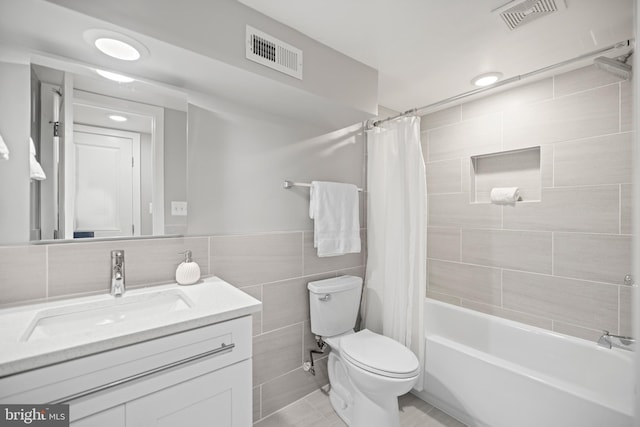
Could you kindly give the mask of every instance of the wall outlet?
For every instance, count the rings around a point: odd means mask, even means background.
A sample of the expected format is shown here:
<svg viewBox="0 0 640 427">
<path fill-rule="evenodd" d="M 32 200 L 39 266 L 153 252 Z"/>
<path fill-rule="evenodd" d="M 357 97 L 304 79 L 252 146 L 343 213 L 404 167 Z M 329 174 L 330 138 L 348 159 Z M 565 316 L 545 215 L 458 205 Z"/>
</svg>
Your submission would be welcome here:
<svg viewBox="0 0 640 427">
<path fill-rule="evenodd" d="M 171 204 L 171 212 L 172 216 L 186 216 L 187 214 L 187 202 L 177 201 L 172 201 Z"/>
</svg>

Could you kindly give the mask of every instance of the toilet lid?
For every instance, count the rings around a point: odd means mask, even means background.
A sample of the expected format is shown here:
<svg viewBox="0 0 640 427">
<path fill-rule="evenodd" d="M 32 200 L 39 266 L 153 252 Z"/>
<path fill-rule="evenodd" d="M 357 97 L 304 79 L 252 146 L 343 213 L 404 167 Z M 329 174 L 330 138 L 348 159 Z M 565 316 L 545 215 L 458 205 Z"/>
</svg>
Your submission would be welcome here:
<svg viewBox="0 0 640 427">
<path fill-rule="evenodd" d="M 344 337 L 341 341 L 341 350 L 343 355 L 346 360 L 361 368 L 370 372 L 389 377 L 400 378 L 407 378 L 412 377 L 418 374 L 420 370 L 418 359 L 409 349 L 392 339 L 372 332 L 366 329 L 357 333 Z"/>
</svg>

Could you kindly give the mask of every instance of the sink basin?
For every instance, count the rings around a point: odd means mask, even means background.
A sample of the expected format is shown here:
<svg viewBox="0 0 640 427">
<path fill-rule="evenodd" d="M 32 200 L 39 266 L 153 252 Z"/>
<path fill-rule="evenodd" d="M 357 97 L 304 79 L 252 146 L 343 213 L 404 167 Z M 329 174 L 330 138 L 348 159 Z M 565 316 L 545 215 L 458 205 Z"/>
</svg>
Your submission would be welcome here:
<svg viewBox="0 0 640 427">
<path fill-rule="evenodd" d="M 66 306 L 38 311 L 20 339 L 22 341 L 31 341 L 45 338 L 54 339 L 59 336 L 73 334 L 86 334 L 93 333 L 103 328 L 109 328 L 126 323 L 133 323 L 166 316 L 172 313 L 190 309 L 194 304 L 181 290 L 170 290 L 131 295 L 126 294 L 122 297 L 115 297 L 105 300 L 81 304 L 73 304 Z"/>
</svg>

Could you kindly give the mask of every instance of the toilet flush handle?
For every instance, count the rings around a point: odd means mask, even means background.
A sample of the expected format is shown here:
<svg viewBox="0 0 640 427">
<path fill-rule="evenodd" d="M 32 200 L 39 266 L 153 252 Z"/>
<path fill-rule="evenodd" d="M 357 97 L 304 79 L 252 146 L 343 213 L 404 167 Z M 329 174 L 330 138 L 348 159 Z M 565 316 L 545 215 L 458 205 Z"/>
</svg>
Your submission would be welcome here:
<svg viewBox="0 0 640 427">
<path fill-rule="evenodd" d="M 318 298 L 320 301 L 327 302 L 330 300 L 331 296 L 331 294 L 326 294 L 323 296 Z"/>
</svg>

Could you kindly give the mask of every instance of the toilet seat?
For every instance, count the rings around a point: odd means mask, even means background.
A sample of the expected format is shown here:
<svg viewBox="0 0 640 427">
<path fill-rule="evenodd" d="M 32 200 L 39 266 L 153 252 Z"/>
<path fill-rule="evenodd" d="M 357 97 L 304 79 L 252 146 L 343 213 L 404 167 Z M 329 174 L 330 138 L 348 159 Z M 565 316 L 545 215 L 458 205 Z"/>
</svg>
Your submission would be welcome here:
<svg viewBox="0 0 640 427">
<path fill-rule="evenodd" d="M 391 378 L 410 378 L 419 374 L 420 370 L 419 361 L 409 349 L 392 339 L 365 329 L 359 332 L 343 337 L 340 342 L 341 352 L 345 360 L 358 367 L 372 373 Z"/>
</svg>

